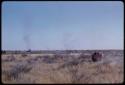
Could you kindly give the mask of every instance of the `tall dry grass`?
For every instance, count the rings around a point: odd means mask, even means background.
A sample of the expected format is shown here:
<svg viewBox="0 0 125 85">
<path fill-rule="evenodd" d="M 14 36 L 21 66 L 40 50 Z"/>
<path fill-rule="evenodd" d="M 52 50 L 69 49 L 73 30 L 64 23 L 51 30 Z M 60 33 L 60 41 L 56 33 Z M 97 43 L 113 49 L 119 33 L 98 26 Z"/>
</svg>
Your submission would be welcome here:
<svg viewBox="0 0 125 85">
<path fill-rule="evenodd" d="M 54 84 L 58 83 L 63 84 L 61 83 L 72 84 L 84 84 L 103 83 L 122 83 L 123 81 L 123 66 L 117 65 L 118 64 L 113 64 L 110 62 L 100 62 L 102 63 L 91 62 L 90 58 L 86 58 L 83 54 L 79 56 L 75 56 L 67 54 L 68 55 L 64 55 L 60 58 L 56 56 L 61 56 L 59 55 L 42 55 L 42 54 L 35 56 L 29 55 L 31 56 L 24 54 L 26 55 L 2 55 L 2 82 L 5 83 L 22 83 L 45 84 L 49 83 Z M 8 57 L 11 57 L 9 60 Z M 88 59 L 90 60 L 87 60 Z"/>
</svg>

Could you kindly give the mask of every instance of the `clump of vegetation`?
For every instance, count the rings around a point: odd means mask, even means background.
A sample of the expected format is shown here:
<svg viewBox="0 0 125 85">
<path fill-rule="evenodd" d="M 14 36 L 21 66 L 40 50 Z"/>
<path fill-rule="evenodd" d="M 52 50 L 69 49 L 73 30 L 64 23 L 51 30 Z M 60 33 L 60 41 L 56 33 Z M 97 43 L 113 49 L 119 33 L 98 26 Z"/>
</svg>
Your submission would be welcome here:
<svg viewBox="0 0 125 85">
<path fill-rule="evenodd" d="M 98 52 L 96 52 L 92 54 L 92 61 L 97 62 L 97 61 L 101 61 L 102 59 L 102 54 Z"/>
<path fill-rule="evenodd" d="M 11 56 L 7 56 L 7 58 L 2 61 L 4 61 L 11 62 L 16 60 L 14 56 L 12 54 Z"/>
<path fill-rule="evenodd" d="M 26 54 L 21 54 L 22 57 L 26 57 L 28 55 Z"/>
<path fill-rule="evenodd" d="M 79 62 L 91 62 L 92 60 L 91 59 L 91 55 L 84 55 L 82 52 L 78 58 Z"/>
<path fill-rule="evenodd" d="M 18 64 L 15 66 L 10 70 L 4 71 L 6 70 L 2 71 L 3 76 L 4 75 L 5 75 L 5 79 L 8 80 L 15 79 L 19 78 L 19 74 L 22 73 L 27 73 L 28 72 L 33 68 L 29 65 L 24 65 L 26 64 L 22 65 L 24 64 L 20 65 L 22 64 Z"/>
</svg>

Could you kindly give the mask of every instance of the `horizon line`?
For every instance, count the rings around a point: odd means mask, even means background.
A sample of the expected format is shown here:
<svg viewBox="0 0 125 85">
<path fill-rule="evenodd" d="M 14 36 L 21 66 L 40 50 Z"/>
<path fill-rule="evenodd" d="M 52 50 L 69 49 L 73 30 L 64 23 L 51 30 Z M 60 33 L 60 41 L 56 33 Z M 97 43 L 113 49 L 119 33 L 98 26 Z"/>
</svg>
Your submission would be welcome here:
<svg viewBox="0 0 125 85">
<path fill-rule="evenodd" d="M 52 50 L 46 49 L 47 50 L 43 49 L 39 50 L 28 49 L 28 50 L 1 50 L 4 51 L 29 51 L 29 50 L 32 51 L 61 51 L 72 50 L 70 51 L 77 50 L 125 50 L 123 49 L 56 49 Z"/>
</svg>

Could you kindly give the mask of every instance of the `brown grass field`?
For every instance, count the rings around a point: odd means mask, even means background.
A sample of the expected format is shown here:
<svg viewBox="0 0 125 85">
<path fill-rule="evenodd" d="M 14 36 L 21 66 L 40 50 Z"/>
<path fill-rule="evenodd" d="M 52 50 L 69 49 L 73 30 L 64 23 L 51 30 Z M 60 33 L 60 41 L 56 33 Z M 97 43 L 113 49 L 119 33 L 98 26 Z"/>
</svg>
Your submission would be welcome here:
<svg viewBox="0 0 125 85">
<path fill-rule="evenodd" d="M 32 54 L 34 53 L 26 54 L 20 53 L 16 54 L 12 53 L 3 53 L 2 56 L 2 83 L 9 83 L 13 84 L 17 83 L 18 84 L 22 83 L 35 84 L 59 84 L 95 84 L 100 83 L 98 84 L 105 83 L 123 83 L 124 78 L 123 55 L 123 50 L 121 51 L 102 51 L 102 52 L 104 55 L 102 61 L 96 62 L 92 62 L 91 57 L 91 53 L 94 51 L 90 52 L 75 53 L 63 54 L 58 54 L 52 53 L 48 54 L 46 53 L 42 53 Z"/>
</svg>

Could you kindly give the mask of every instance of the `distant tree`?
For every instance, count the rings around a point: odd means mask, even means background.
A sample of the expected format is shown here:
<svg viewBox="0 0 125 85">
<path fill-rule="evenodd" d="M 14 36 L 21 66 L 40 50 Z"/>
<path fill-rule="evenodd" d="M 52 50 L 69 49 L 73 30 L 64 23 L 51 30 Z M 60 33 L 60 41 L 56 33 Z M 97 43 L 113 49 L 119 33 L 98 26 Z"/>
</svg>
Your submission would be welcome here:
<svg viewBox="0 0 125 85">
<path fill-rule="evenodd" d="M 31 52 L 31 49 L 30 49 L 28 50 L 27 51 L 27 52 Z"/>
</svg>

